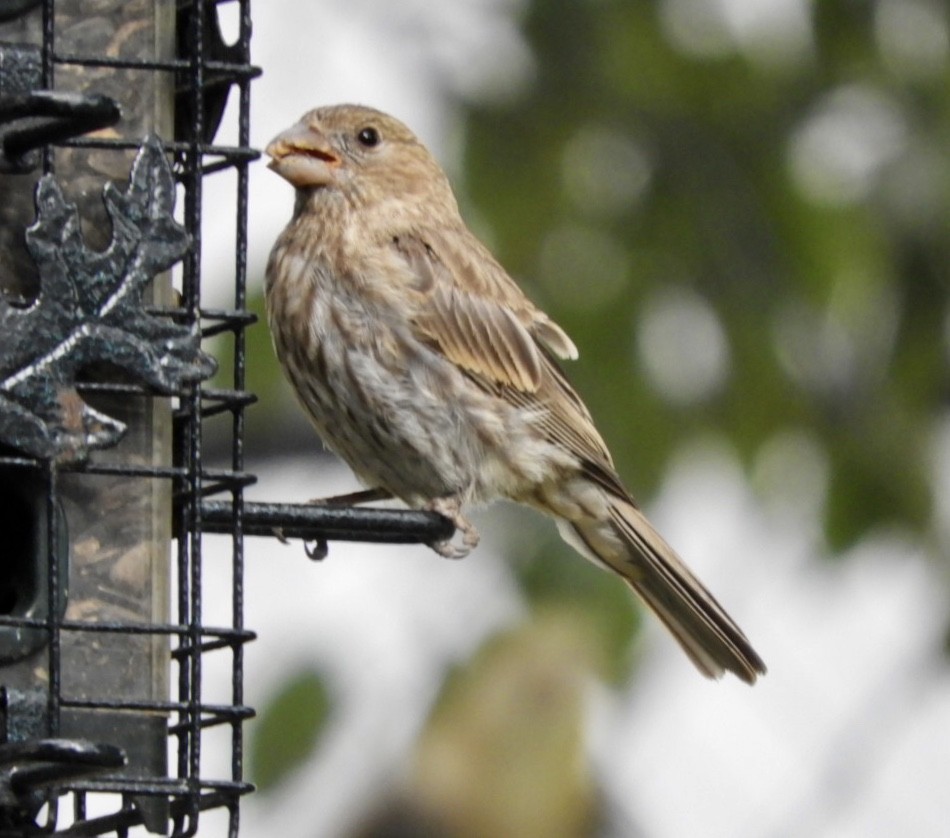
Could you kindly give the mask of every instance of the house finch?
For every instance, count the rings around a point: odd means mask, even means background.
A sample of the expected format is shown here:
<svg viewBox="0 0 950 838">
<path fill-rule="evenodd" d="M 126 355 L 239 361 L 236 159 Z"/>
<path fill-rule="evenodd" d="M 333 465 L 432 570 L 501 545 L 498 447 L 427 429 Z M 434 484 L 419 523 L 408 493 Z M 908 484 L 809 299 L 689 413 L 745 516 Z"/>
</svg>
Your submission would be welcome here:
<svg viewBox="0 0 950 838">
<path fill-rule="evenodd" d="M 293 215 L 271 252 L 266 274 L 267 310 L 277 357 L 320 436 L 378 496 L 396 496 L 412 507 L 437 511 L 454 521 L 462 540 L 431 545 L 443 556 L 462 557 L 478 544 L 478 534 L 461 513 L 463 505 L 505 498 L 529 505 L 554 518 L 564 539 L 590 560 L 618 574 L 646 601 L 705 675 L 718 678 L 727 669 L 751 684 L 766 668 L 740 629 L 645 518 L 615 472 L 609 453 L 586 408 L 555 361 L 578 357 L 574 343 L 558 325 L 532 304 L 485 247 L 466 229 L 446 175 L 426 148 L 402 122 L 371 108 L 342 105 L 315 109 L 269 143 L 270 167 L 297 189 Z"/>
</svg>

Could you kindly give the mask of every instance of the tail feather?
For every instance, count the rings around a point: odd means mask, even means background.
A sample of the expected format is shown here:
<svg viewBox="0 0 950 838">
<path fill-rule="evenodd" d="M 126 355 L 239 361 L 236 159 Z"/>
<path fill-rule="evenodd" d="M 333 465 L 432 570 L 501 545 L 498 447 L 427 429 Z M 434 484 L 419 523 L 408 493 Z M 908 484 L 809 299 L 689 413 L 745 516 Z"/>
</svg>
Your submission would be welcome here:
<svg viewBox="0 0 950 838">
<path fill-rule="evenodd" d="M 750 685 L 767 669 L 744 634 L 713 596 L 688 568 L 632 502 L 611 498 L 608 523 L 599 518 L 580 518 L 566 523 L 573 531 L 561 526 L 562 535 L 592 560 L 619 574 L 658 616 L 700 671 L 708 677 L 719 678 L 728 670 Z"/>
</svg>

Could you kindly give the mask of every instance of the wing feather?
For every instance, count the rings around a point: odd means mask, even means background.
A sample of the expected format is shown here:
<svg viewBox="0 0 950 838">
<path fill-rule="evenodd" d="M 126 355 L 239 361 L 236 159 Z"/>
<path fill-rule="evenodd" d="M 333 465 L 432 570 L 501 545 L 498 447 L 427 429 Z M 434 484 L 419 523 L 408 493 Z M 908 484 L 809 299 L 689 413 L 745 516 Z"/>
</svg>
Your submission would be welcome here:
<svg viewBox="0 0 950 838">
<path fill-rule="evenodd" d="M 539 430 L 553 443 L 576 455 L 586 473 L 611 493 L 630 499 L 615 471 L 608 449 L 597 431 L 588 410 L 558 367 L 555 357 L 577 358 L 577 349 L 565 332 L 530 302 L 484 247 L 463 228 L 451 237 L 438 230 L 417 231 L 394 238 L 394 246 L 413 271 L 421 300 L 413 324 L 422 337 L 435 346 L 484 390 L 509 403 L 533 413 Z"/>
<path fill-rule="evenodd" d="M 527 392 L 535 392 L 540 385 L 542 364 L 540 349 L 531 332 L 534 318 L 541 315 L 493 260 L 487 263 L 488 273 L 497 272 L 494 282 L 486 282 L 472 267 L 478 260 L 445 246 L 445 238 L 430 230 L 419 233 L 401 235 L 394 239 L 394 245 L 418 280 L 415 288 L 423 300 L 412 322 L 422 337 L 436 344 L 448 358 L 467 371 Z"/>
</svg>

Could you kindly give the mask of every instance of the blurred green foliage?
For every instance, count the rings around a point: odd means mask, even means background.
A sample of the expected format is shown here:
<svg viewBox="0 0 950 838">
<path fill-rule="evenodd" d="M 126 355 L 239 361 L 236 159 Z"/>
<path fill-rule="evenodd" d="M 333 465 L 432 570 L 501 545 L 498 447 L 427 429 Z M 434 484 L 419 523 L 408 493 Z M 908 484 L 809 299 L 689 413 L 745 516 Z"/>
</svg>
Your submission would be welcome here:
<svg viewBox="0 0 950 838">
<path fill-rule="evenodd" d="M 298 670 L 265 705 L 257 720 L 251 727 L 249 776 L 260 791 L 265 793 L 274 788 L 312 754 L 331 715 L 331 703 L 322 675 L 312 670 Z"/>
<path fill-rule="evenodd" d="M 467 122 L 466 192 L 493 231 L 496 254 L 541 305 L 573 335 L 582 357 L 569 371 L 600 425 L 631 488 L 645 497 L 654 491 L 672 452 L 693 435 L 714 433 L 728 439 L 749 466 L 773 434 L 803 429 L 816 440 L 831 466 L 825 529 L 832 549 L 844 549 L 877 525 L 896 523 L 921 531 L 931 522 L 930 471 L 932 429 L 944 403 L 946 290 L 950 246 L 947 225 L 950 196 L 950 69 L 945 47 L 927 66 L 905 43 L 928 10 L 946 23 L 946 9 L 926 2 L 803 4 L 803 32 L 763 31 L 763 44 L 689 21 L 705 5 L 682 0 L 648 3 L 609 0 L 568 4 L 537 0 L 528 9 L 523 27 L 537 61 L 536 76 L 524 94 L 506 102 L 473 106 Z"/>
<path fill-rule="evenodd" d="M 439 825 L 436 831 L 377 832 L 376 835 L 513 836 L 563 838 L 596 834 L 596 786 L 585 757 L 586 683 L 602 661 L 601 638 L 592 634 L 578 612 L 558 610 L 540 612 L 532 622 L 497 636 L 485 644 L 462 669 L 448 679 L 419 741 L 412 770 L 402 794 L 405 808 L 426 813 L 429 823 Z"/>
<path fill-rule="evenodd" d="M 627 586 L 619 583 L 614 575 L 606 573 L 587 562 L 578 560 L 578 556 L 561 542 L 551 526 L 535 534 L 535 549 L 529 552 L 519 552 L 514 566 L 521 589 L 533 609 L 533 617 L 554 610 L 573 617 L 574 622 L 597 641 L 598 661 L 590 667 L 601 677 L 615 683 L 621 682 L 629 675 L 632 661 L 631 647 L 640 625 L 641 612 Z"/>
</svg>

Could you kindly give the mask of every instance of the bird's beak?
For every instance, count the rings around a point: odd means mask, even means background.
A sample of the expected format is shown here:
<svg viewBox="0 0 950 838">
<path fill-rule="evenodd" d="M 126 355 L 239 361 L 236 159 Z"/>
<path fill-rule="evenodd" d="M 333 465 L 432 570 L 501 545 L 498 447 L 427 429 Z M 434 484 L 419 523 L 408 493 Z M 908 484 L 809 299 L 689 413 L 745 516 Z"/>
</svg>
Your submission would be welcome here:
<svg viewBox="0 0 950 838">
<path fill-rule="evenodd" d="M 341 158 L 332 148 L 327 138 L 318 130 L 300 121 L 273 139 L 265 149 L 265 153 L 271 157 L 268 167 L 283 177 L 294 186 L 299 188 L 325 186 L 333 182 L 337 170 L 341 164 Z"/>
</svg>

